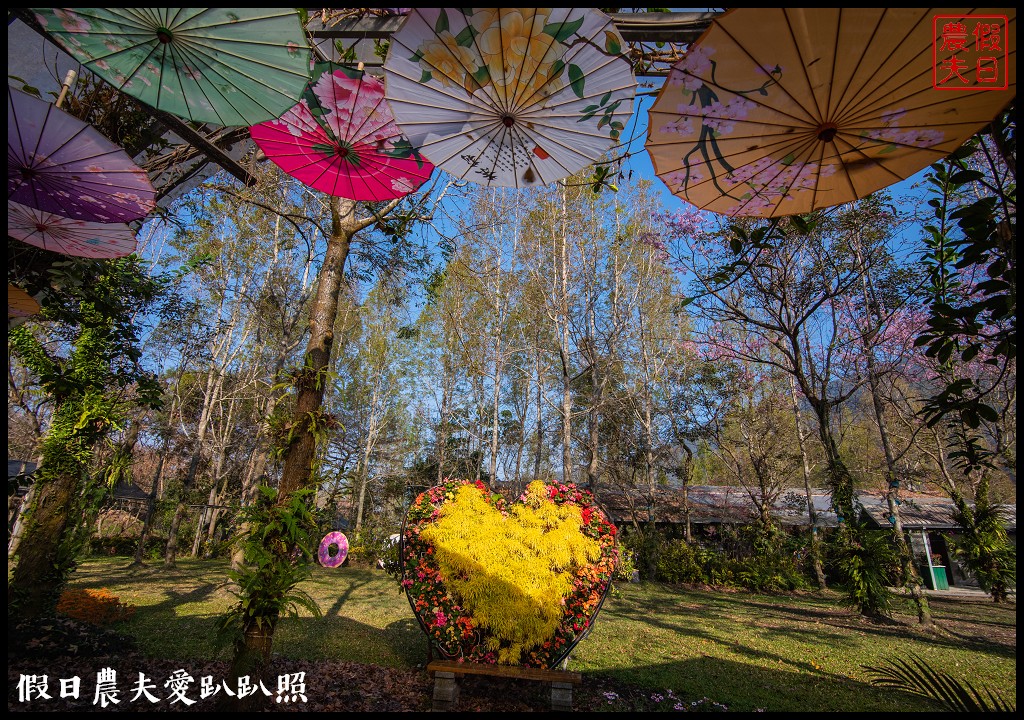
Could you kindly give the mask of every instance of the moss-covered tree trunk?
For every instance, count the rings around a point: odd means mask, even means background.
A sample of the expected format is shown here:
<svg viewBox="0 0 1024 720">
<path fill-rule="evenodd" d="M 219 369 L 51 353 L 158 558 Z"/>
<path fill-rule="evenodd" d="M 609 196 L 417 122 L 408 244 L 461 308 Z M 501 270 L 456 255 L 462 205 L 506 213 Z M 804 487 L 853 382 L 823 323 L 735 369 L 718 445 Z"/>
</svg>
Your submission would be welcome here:
<svg viewBox="0 0 1024 720">
<path fill-rule="evenodd" d="M 29 619 L 53 612 L 79 549 L 72 536 L 76 528 L 91 522 L 91 498 L 85 496 L 87 472 L 96 442 L 106 434 L 112 423 L 112 403 L 105 397 L 101 383 L 107 365 L 104 354 L 108 348 L 104 330 L 86 329 L 78 338 L 75 349 L 65 367 L 65 385 L 78 388 L 54 397 L 55 409 L 47 435 L 41 446 L 41 464 L 34 475 L 35 493 L 24 522 L 23 532 L 8 588 L 8 613 L 10 619 Z M 35 372 L 53 373 L 56 365 L 27 330 L 18 327 L 10 337 L 12 346 Z"/>
<path fill-rule="evenodd" d="M 35 474 L 36 492 L 27 513 L 22 538 L 16 557 L 16 563 L 8 591 L 8 615 L 20 619 L 29 619 L 53 613 L 68 575 L 74 567 L 74 552 L 63 545 L 80 519 L 80 504 L 86 467 L 75 458 L 89 453 L 92 441 L 75 430 L 75 424 L 81 414 L 81 402 L 65 402 L 56 410 L 50 432 L 43 444 L 42 453 L 43 463 Z"/>
</svg>

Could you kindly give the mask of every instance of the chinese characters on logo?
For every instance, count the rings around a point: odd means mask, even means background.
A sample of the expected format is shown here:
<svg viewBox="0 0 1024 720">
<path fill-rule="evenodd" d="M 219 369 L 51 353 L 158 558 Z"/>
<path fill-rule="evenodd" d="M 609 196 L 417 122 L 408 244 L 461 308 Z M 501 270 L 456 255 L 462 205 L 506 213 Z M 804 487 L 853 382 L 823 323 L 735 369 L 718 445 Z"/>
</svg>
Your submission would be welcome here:
<svg viewBox="0 0 1024 720">
<path fill-rule="evenodd" d="M 133 684 L 132 695 L 128 702 L 133 703 L 144 699 L 151 704 L 159 703 L 162 699 L 188 706 L 222 692 L 229 696 L 243 698 L 261 691 L 267 697 L 275 696 L 262 680 L 255 684 L 246 676 L 240 677 L 235 687 L 230 687 L 227 681 L 217 683 L 212 676 L 201 676 L 198 690 L 198 699 L 187 694 L 194 691 L 195 679 L 183 669 L 174 671 L 162 686 L 168 691 L 163 698 L 154 693 L 159 692 L 157 686 L 143 673 L 138 673 L 138 679 Z M 117 671 L 108 667 L 97 672 L 92 704 L 102 709 L 122 702 L 117 684 Z M 278 675 L 278 686 L 275 699 L 277 703 L 290 703 L 307 702 L 304 672 Z M 48 675 L 21 675 L 18 684 L 19 703 L 52 699 Z M 70 678 L 59 678 L 60 697 L 78 699 L 81 692 L 81 679 L 77 676 Z"/>
<path fill-rule="evenodd" d="M 933 72 L 933 88 L 941 90 L 1001 90 L 1008 88 L 1008 52 L 1007 17 L 982 15 L 954 16 L 936 15 L 934 19 Z"/>
</svg>

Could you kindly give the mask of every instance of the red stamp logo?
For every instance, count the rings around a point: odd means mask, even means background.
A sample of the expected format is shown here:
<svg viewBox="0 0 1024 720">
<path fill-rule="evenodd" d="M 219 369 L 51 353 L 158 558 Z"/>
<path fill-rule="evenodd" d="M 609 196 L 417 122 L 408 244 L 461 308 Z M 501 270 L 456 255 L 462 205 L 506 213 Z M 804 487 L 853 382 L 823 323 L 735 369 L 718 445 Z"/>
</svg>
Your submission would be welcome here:
<svg viewBox="0 0 1024 720">
<path fill-rule="evenodd" d="M 936 15 L 933 22 L 933 88 L 940 90 L 1004 90 L 1008 88 L 1008 18 L 1002 15 L 978 15 L 956 16 Z"/>
</svg>

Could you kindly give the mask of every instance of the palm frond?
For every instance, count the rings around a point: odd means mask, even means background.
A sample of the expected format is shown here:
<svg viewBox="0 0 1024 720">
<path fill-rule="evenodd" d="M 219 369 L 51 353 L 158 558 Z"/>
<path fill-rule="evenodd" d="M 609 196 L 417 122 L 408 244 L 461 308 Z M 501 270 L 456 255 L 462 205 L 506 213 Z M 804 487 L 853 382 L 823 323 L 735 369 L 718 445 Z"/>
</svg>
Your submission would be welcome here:
<svg viewBox="0 0 1024 720">
<path fill-rule="evenodd" d="M 944 672 L 934 669 L 916 655 L 911 655 L 910 660 L 888 657 L 886 666 L 861 666 L 875 677 L 871 677 L 871 685 L 890 687 L 938 701 L 952 711 L 961 712 L 1015 712 L 1015 706 L 1010 706 L 1001 696 L 987 688 L 980 692 L 968 681 L 961 681 Z"/>
</svg>

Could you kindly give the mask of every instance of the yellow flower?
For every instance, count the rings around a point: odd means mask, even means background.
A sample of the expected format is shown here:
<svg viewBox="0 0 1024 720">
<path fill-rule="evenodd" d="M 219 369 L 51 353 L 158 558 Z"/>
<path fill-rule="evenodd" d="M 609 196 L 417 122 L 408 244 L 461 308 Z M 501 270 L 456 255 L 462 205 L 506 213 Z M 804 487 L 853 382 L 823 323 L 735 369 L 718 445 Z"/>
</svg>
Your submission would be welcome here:
<svg viewBox="0 0 1024 720">
<path fill-rule="evenodd" d="M 550 9 L 482 9 L 473 14 L 471 23 L 478 34 L 475 41 L 483 62 L 487 66 L 490 79 L 500 98 L 509 104 L 518 103 L 533 96 L 535 91 L 553 77 L 553 65 L 563 53 L 565 47 L 543 31 Z"/>
<path fill-rule="evenodd" d="M 454 36 L 448 31 L 442 31 L 437 38 L 429 41 L 420 46 L 419 51 L 421 58 L 419 62 L 422 70 L 429 72 L 446 87 L 466 87 L 466 77 L 472 75 L 478 68 L 472 53 L 466 48 L 459 46 Z"/>
</svg>

